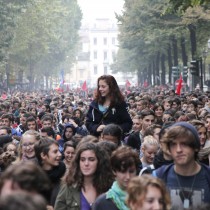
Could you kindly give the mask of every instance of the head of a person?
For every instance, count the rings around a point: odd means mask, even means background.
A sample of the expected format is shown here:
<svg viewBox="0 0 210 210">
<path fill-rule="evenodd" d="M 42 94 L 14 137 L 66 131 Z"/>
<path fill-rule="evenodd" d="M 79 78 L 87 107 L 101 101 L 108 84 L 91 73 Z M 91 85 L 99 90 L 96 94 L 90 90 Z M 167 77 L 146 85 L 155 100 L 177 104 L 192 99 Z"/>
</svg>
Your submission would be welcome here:
<svg viewBox="0 0 210 210">
<path fill-rule="evenodd" d="M 106 125 L 102 132 L 101 137 L 103 141 L 110 141 L 116 144 L 116 145 L 120 145 L 121 143 L 122 138 L 123 134 L 123 132 L 120 126 L 115 124 L 109 124 L 107 125 Z"/>
<path fill-rule="evenodd" d="M 41 120 L 42 126 L 43 127 L 52 127 L 53 125 L 53 118 L 52 117 L 47 115 L 47 116 L 44 115 Z"/>
<path fill-rule="evenodd" d="M 17 145 L 15 143 L 11 142 L 8 143 L 3 146 L 3 148 L 4 152 L 8 152 L 13 155 L 17 156 L 18 154 Z"/>
<path fill-rule="evenodd" d="M 128 206 L 131 210 L 166 210 L 170 209 L 171 205 L 170 195 L 169 194 L 164 183 L 159 179 L 155 177 L 153 177 L 149 175 L 141 175 L 143 176 L 134 177 L 129 183 L 127 188 L 127 192 L 128 194 L 126 202 Z"/>
<path fill-rule="evenodd" d="M 11 165 L 3 172 L 1 176 L 0 185 L 1 197 L 7 195 L 8 195 L 15 191 L 19 192 L 21 191 L 25 191 L 25 192 L 34 194 L 36 193 L 42 195 L 47 201 L 49 198 L 51 187 L 51 185 L 49 180 L 46 174 L 39 166 L 34 163 L 30 161 L 26 162 L 23 163 L 25 164 L 19 163 Z"/>
<path fill-rule="evenodd" d="M 141 121 L 141 117 L 139 115 L 135 115 L 132 119 L 133 123 L 132 131 L 133 130 L 136 132 L 141 130 L 141 124 L 142 126 Z"/>
<path fill-rule="evenodd" d="M 76 146 L 76 144 L 72 141 L 67 141 L 66 143 L 65 141 L 63 148 L 64 146 L 64 151 L 63 149 L 64 154 L 64 158 L 67 163 L 71 163 L 72 160 L 75 154 Z"/>
<path fill-rule="evenodd" d="M 28 117 L 26 121 L 26 128 L 27 130 L 31 130 L 38 131 L 38 126 L 35 118 L 31 116 L 32 117 Z"/>
<path fill-rule="evenodd" d="M 170 109 L 171 107 L 171 100 L 169 99 L 164 99 L 163 102 L 163 106 L 165 111 Z"/>
<path fill-rule="evenodd" d="M 8 195 L 1 198 L 0 199 L 0 210 L 23 210 L 27 209 L 34 210 L 46 210 L 46 207 L 47 203 L 43 197 L 39 195 L 34 195 L 26 193 L 27 192 L 14 192 Z"/>
<path fill-rule="evenodd" d="M 131 148 L 126 146 L 120 146 L 112 153 L 110 161 L 111 161 L 111 166 L 117 182 L 119 187 L 123 190 L 126 190 L 128 184 L 131 178 L 135 177 L 139 172 L 139 165 L 140 161 L 138 155 L 138 153 Z"/>
<path fill-rule="evenodd" d="M 200 141 L 201 147 L 204 147 L 205 143 L 207 139 L 207 130 L 205 126 L 205 125 L 206 124 L 201 121 L 197 120 L 193 120 L 188 123 L 190 123 L 195 127 L 198 133 Z"/>
<path fill-rule="evenodd" d="M 34 158 L 35 156 L 34 146 L 36 142 L 40 141 L 41 137 L 39 132 L 33 130 L 29 130 L 27 131 L 23 134 L 21 138 L 20 145 L 23 156 L 24 157 L 26 157 L 28 159 Z"/>
<path fill-rule="evenodd" d="M 139 112 L 147 108 L 148 106 L 148 101 L 146 100 L 140 99 L 142 100 L 137 100 L 136 103 L 136 108 L 138 112 Z"/>
<path fill-rule="evenodd" d="M 205 116 L 204 120 L 205 124 L 205 128 L 206 127 L 208 132 L 210 132 L 210 114 L 209 114 Z"/>
<path fill-rule="evenodd" d="M 83 187 L 84 181 L 87 177 L 89 179 L 91 176 L 93 181 L 93 185 L 96 189 L 97 193 L 101 193 L 104 192 L 109 189 L 110 186 L 113 181 L 113 176 L 110 165 L 108 154 L 104 149 L 100 148 L 98 144 L 91 142 L 80 142 L 77 146 L 75 155 L 72 161 L 72 165 L 66 177 L 66 181 L 67 185 L 76 184 L 80 190 Z M 100 184 L 103 183 L 103 185 Z"/>
<path fill-rule="evenodd" d="M 164 110 L 164 106 L 162 104 L 158 103 L 156 103 L 153 108 L 153 110 L 155 114 L 156 117 L 161 118 L 162 118 Z"/>
<path fill-rule="evenodd" d="M 67 123 L 64 128 L 63 135 L 63 137 L 64 141 L 68 141 L 72 139 L 72 138 L 76 133 L 76 128 L 72 125 L 74 124 Z"/>
<path fill-rule="evenodd" d="M 55 132 L 52 127 L 45 127 L 41 128 L 41 133 L 40 131 L 41 137 L 50 137 L 54 139 L 55 139 L 56 135 Z"/>
<path fill-rule="evenodd" d="M 151 110 L 144 110 L 141 112 L 141 116 L 140 114 L 142 121 L 142 131 L 145 131 L 147 127 L 152 126 L 150 125 L 154 124 L 155 120 L 155 115 L 153 111 Z"/>
<path fill-rule="evenodd" d="M 159 148 L 159 144 L 157 140 L 152 136 L 149 135 L 149 136 L 144 137 L 144 141 L 143 141 L 142 145 L 143 159 L 142 157 L 143 162 L 147 164 L 148 165 L 152 164 L 155 156 L 157 153 Z"/>
<path fill-rule="evenodd" d="M 151 126 L 147 127 L 146 131 L 145 129 L 144 137 L 149 135 L 153 136 L 159 143 L 159 135 L 160 131 L 162 128 L 162 126 L 157 124 L 152 124 Z"/>
<path fill-rule="evenodd" d="M 3 114 L 1 117 L 1 125 L 4 126 L 10 127 L 12 123 L 12 116 L 9 114 Z"/>
<path fill-rule="evenodd" d="M 193 161 L 197 159 L 197 155 L 200 149 L 200 141 L 198 133 L 194 126 L 189 123 L 185 122 L 178 122 L 169 127 L 166 131 L 161 140 L 164 144 L 165 143 L 171 155 L 174 160 L 174 162 L 181 162 L 181 164 L 188 164 L 189 161 Z M 181 154 L 182 153 L 188 153 L 188 158 L 182 162 L 177 154 Z"/>
<path fill-rule="evenodd" d="M 11 128 L 7 126 L 0 126 L 0 136 L 7 135 L 11 135 Z"/>
<path fill-rule="evenodd" d="M 44 170 L 50 170 L 59 165 L 62 156 L 59 150 L 59 146 L 57 141 L 50 138 L 44 137 L 46 138 L 42 138 L 39 142 L 36 143 L 34 147 L 36 158 L 37 158 L 39 163 Z"/>
<path fill-rule="evenodd" d="M 111 102 L 110 106 L 112 107 L 113 106 L 117 104 L 122 102 L 125 99 L 120 91 L 119 87 L 115 78 L 111 75 L 103 75 L 98 78 L 97 87 L 96 99 L 100 104 L 104 104 L 106 97 L 109 97 Z"/>
</svg>

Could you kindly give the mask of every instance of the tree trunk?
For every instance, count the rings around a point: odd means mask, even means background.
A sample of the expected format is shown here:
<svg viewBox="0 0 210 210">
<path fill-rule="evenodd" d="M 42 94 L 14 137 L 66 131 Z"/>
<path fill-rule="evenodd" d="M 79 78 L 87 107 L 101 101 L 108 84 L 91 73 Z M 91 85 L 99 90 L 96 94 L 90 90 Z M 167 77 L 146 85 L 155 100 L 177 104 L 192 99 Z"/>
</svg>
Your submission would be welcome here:
<svg viewBox="0 0 210 210">
<path fill-rule="evenodd" d="M 173 53 L 174 62 L 174 66 L 178 66 L 178 53 L 177 40 L 174 35 L 172 38 Z"/>
<path fill-rule="evenodd" d="M 161 84 L 164 85 L 166 84 L 165 79 L 166 70 L 165 67 L 165 54 L 162 54 L 161 57 Z"/>
<path fill-rule="evenodd" d="M 172 61 L 171 46 L 171 44 L 169 44 L 168 47 L 168 61 L 169 75 L 169 82 L 171 85 L 172 81 L 172 65 L 173 67 Z"/>
<path fill-rule="evenodd" d="M 156 56 L 155 68 L 156 82 L 157 85 L 160 85 L 160 68 L 159 70 L 160 62 L 160 52 L 158 52 Z"/>
<path fill-rule="evenodd" d="M 186 48 L 185 41 L 185 37 L 181 37 L 181 48 L 182 58 L 183 66 L 187 66 L 188 58 L 187 59 Z"/>
</svg>

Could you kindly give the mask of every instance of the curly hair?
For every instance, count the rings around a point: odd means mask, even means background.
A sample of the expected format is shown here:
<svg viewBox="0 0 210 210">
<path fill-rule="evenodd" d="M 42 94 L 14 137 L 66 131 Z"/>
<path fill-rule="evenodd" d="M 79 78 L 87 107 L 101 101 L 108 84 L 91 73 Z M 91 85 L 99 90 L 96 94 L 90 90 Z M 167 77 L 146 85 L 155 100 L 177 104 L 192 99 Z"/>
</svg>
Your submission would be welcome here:
<svg viewBox="0 0 210 210">
<path fill-rule="evenodd" d="M 128 207 L 130 207 L 133 205 L 131 204 L 136 204 L 140 207 L 142 206 L 146 196 L 148 189 L 149 186 L 155 187 L 155 188 L 159 189 L 162 195 L 163 205 L 163 210 L 170 210 L 171 208 L 171 203 L 170 196 L 164 183 L 159 179 L 155 177 L 153 177 L 149 175 L 143 175 L 141 176 L 135 177 L 129 182 L 127 190 L 128 194 L 127 201 Z"/>
<path fill-rule="evenodd" d="M 96 101 L 101 104 L 104 104 L 105 100 L 105 97 L 102 97 L 100 92 L 99 89 L 99 82 L 100 80 L 104 80 L 107 84 L 109 86 L 109 90 L 111 90 L 109 94 L 111 100 L 110 107 L 114 107 L 114 106 L 119 104 L 123 102 L 124 101 L 124 97 L 121 92 L 115 78 L 113 76 L 109 75 L 103 75 L 98 78 L 97 87 L 96 97 Z"/>
<path fill-rule="evenodd" d="M 71 185 L 75 185 L 80 189 L 84 187 L 84 177 L 81 171 L 80 166 L 80 158 L 81 154 L 85 151 L 90 150 L 94 152 L 98 161 L 96 172 L 95 172 L 93 180 L 93 186 L 94 186 L 96 190 L 98 195 L 107 191 L 111 186 L 113 182 L 114 178 L 113 174 L 111 169 L 110 162 L 107 152 L 101 148 L 100 148 L 98 144 L 90 142 L 86 142 L 88 143 L 83 143 L 78 146 L 76 150 L 76 153 L 73 160 L 72 159 L 72 164 L 68 173 L 65 179 L 65 183 L 70 186 Z"/>
</svg>

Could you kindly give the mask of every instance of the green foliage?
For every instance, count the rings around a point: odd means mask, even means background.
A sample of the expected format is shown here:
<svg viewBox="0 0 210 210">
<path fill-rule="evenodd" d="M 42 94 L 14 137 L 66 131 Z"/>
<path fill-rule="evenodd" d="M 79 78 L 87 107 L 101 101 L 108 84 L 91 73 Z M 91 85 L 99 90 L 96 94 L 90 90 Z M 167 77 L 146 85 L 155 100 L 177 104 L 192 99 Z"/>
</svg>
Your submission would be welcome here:
<svg viewBox="0 0 210 210">
<path fill-rule="evenodd" d="M 76 0 L 32 0 L 16 19 L 16 24 L 13 30 L 13 36 L 10 41 L 11 43 L 7 51 L 9 55 L 9 62 L 14 64 L 18 69 L 23 70 L 32 83 L 37 77 L 47 76 L 45 77 L 56 75 L 60 67 L 65 60 L 67 56 L 71 55 L 72 59 L 74 57 L 77 49 L 78 37 L 78 33 L 82 16 L 81 12 Z M 10 69 L 10 71 L 14 71 L 14 69 Z"/>
</svg>

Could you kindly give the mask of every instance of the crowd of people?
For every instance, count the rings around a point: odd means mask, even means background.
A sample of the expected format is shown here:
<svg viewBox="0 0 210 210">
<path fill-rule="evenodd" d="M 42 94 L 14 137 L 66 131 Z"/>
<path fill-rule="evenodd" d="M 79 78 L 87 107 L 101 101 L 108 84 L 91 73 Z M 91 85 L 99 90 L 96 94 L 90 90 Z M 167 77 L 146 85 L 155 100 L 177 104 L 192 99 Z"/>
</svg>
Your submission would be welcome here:
<svg viewBox="0 0 210 210">
<path fill-rule="evenodd" d="M 198 90 L 177 95 L 173 89 L 167 90 L 161 88 L 121 90 L 118 85 L 116 79 L 110 75 L 104 75 L 98 78 L 96 90 L 81 98 L 77 93 L 71 92 L 58 93 L 54 92 L 43 93 L 39 92 L 22 93 L 18 92 L 11 94 L 4 93 L 0 101 L 0 210 L 21 210 L 25 209 L 40 210 L 101 210 L 105 209 L 114 210 L 149 210 L 194 209 L 210 209 L 210 92 L 202 92 Z"/>
</svg>

